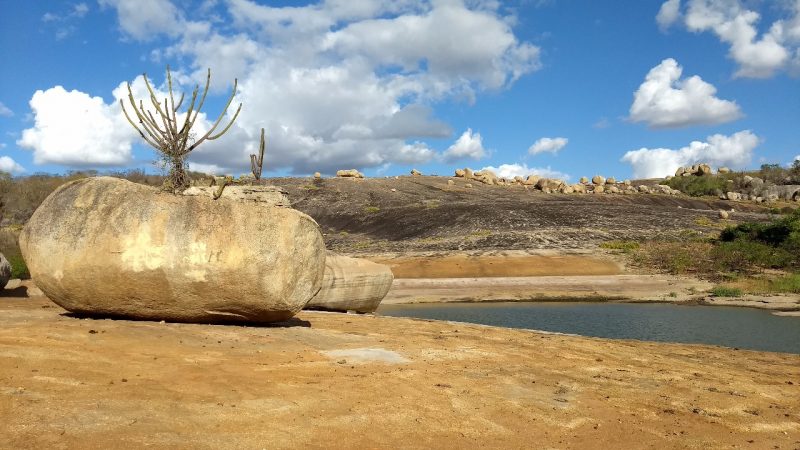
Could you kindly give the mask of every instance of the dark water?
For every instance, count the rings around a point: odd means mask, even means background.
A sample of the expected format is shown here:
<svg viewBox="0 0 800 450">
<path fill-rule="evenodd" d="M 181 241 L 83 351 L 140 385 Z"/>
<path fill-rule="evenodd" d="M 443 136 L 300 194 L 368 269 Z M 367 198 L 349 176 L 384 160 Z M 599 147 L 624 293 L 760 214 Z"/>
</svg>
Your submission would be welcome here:
<svg viewBox="0 0 800 450">
<path fill-rule="evenodd" d="M 665 304 L 639 304 L 585 303 L 507 303 L 461 304 L 385 305 L 377 311 L 382 315 L 455 321 L 514 328 L 531 329 L 598 337 L 686 343 L 699 343 L 766 351 L 786 352 L 800 354 L 800 317 L 777 317 L 768 311 L 746 308 L 707 306 L 688 306 Z"/>
</svg>

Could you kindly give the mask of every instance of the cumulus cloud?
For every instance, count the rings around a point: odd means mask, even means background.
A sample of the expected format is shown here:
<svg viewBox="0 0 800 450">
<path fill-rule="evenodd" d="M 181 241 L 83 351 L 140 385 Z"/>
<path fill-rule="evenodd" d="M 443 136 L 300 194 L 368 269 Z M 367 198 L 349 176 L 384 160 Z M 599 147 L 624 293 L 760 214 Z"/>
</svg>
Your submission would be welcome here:
<svg viewBox="0 0 800 450">
<path fill-rule="evenodd" d="M 0 117 L 11 117 L 14 115 L 13 111 L 1 102 L 0 103 Z"/>
<path fill-rule="evenodd" d="M 529 148 L 528 153 L 532 155 L 547 152 L 555 154 L 568 144 L 568 139 L 561 137 L 551 138 L 545 137 L 538 140 Z"/>
<path fill-rule="evenodd" d="M 25 170 L 24 168 L 10 157 L 6 156 L 0 156 L 0 172 L 12 173 L 12 174 L 24 172 Z"/>
<path fill-rule="evenodd" d="M 131 162 L 131 153 L 132 141 L 137 135 L 121 114 L 118 103 L 106 104 L 101 97 L 93 97 L 77 90 L 67 91 L 60 85 L 44 91 L 40 90 L 35 92 L 29 103 L 33 113 L 34 123 L 33 127 L 23 130 L 21 138 L 16 142 L 19 146 L 33 151 L 35 164 L 57 164 L 74 167 L 107 166 L 122 166 Z M 138 98 L 144 98 L 145 87 L 140 76 L 133 84 Z M 121 84 L 114 92 L 114 98 L 119 99 L 127 92 Z"/>
<path fill-rule="evenodd" d="M 644 81 L 634 94 L 634 100 L 630 110 L 630 119 L 635 122 L 644 122 L 654 128 L 664 128 L 718 124 L 733 121 L 743 116 L 736 102 L 715 98 L 716 88 L 695 75 L 681 80 L 683 68 L 673 59 L 669 58 L 650 70 Z"/>
<path fill-rule="evenodd" d="M 525 178 L 530 175 L 538 175 L 545 178 L 551 178 L 567 180 L 571 177 L 567 174 L 553 169 L 549 166 L 543 168 L 533 167 L 529 167 L 525 164 L 513 163 L 515 164 L 502 164 L 496 167 L 492 166 L 485 167 L 480 170 L 491 170 L 500 177 L 509 179 L 513 179 L 516 175 Z"/>
<path fill-rule="evenodd" d="M 160 34 L 177 35 L 185 23 L 181 12 L 174 6 L 170 0 L 98 0 L 101 7 L 111 7 L 116 10 L 121 31 L 127 36 L 136 40 L 145 41 L 153 39 Z"/>
<path fill-rule="evenodd" d="M 729 46 L 728 56 L 739 65 L 736 75 L 740 77 L 763 78 L 771 77 L 780 70 L 795 68 L 800 64 L 800 1 L 784 2 L 786 17 L 775 21 L 763 32 L 759 32 L 758 26 L 761 16 L 757 11 L 744 6 L 740 0 L 688 0 L 682 14 L 684 27 L 693 32 L 713 32 L 719 40 Z M 662 6 L 657 17 L 658 23 L 664 27 L 676 22 L 681 17 L 680 2 L 675 0 L 668 0 Z"/>
<path fill-rule="evenodd" d="M 235 76 L 239 79 L 238 99 L 246 105 L 232 130 L 218 141 L 205 143 L 190 155 L 190 162 L 228 172 L 247 171 L 250 151 L 257 145 L 260 127 L 267 131 L 269 168 L 297 173 L 330 172 L 343 167 L 369 168 L 395 164 L 417 164 L 435 159 L 481 158 L 486 154 L 478 134 L 468 133 L 440 156 L 419 139 L 452 137 L 452 128 L 434 116 L 431 106 L 446 100 L 474 100 L 482 91 L 505 89 L 520 77 L 539 68 L 539 48 L 514 36 L 511 18 L 503 15 L 498 2 L 448 0 L 444 1 L 411 0 L 358 2 L 330 0 L 299 7 L 270 6 L 247 0 L 231 0 L 218 4 L 233 20 L 222 27 L 201 12 L 191 19 L 167 0 L 100 0 L 103 6 L 116 8 L 121 30 L 128 37 L 142 41 L 155 34 L 169 38 L 167 47 L 153 49 L 152 57 L 186 61 L 183 72 L 198 83 L 204 81 L 206 67 L 212 67 L 212 91 L 223 92 Z"/>
<path fill-rule="evenodd" d="M 751 161 L 754 149 L 759 145 L 760 139 L 748 129 L 729 136 L 717 134 L 708 137 L 705 142 L 693 141 L 689 145 L 676 150 L 665 148 L 650 149 L 646 148 L 627 152 L 621 160 L 632 165 L 633 171 L 633 176 L 637 178 L 655 178 L 674 174 L 678 167 L 702 163 L 706 163 L 716 166 L 725 166 L 737 169 L 744 169 Z"/>
<path fill-rule="evenodd" d="M 451 162 L 463 159 L 469 159 L 478 160 L 487 156 L 487 151 L 483 148 L 482 138 L 479 133 L 475 133 L 469 128 L 459 137 L 457 141 L 446 150 L 442 155 L 445 162 Z"/>
<path fill-rule="evenodd" d="M 657 22 L 662 31 L 666 29 L 676 22 L 680 17 L 680 12 L 681 0 L 667 0 L 662 4 L 656 17 Z"/>
</svg>

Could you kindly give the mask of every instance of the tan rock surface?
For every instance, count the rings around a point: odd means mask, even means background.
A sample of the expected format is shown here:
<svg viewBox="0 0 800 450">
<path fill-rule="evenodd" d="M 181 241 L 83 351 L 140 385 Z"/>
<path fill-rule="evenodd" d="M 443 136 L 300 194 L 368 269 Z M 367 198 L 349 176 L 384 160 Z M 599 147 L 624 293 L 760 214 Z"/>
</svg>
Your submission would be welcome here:
<svg viewBox="0 0 800 450">
<path fill-rule="evenodd" d="M 325 271 L 320 291 L 308 303 L 305 309 L 320 309 L 336 311 L 354 311 L 368 313 L 375 311 L 391 287 L 393 279 L 392 272 L 388 266 L 363 259 L 339 255 L 328 252 L 325 262 Z"/>
<path fill-rule="evenodd" d="M 83 179 L 66 184 L 53 193 L 35 212 L 20 236 L 20 246 L 36 285 L 53 301 L 73 312 L 149 319 L 200 322 L 285 320 L 298 312 L 319 289 L 324 269 L 324 245 L 317 224 L 308 216 L 292 209 L 226 199 L 215 200 L 202 196 L 190 197 L 159 193 L 152 188 L 109 177 Z"/>
<path fill-rule="evenodd" d="M 274 206 L 281 206 L 290 207 L 291 203 L 285 190 L 276 186 L 242 186 L 233 185 L 229 186 L 225 186 L 219 198 L 247 202 L 262 203 Z M 194 186 L 189 188 L 182 193 L 185 196 L 202 196 L 214 199 L 215 194 L 219 191 L 219 186 L 207 187 Z"/>
<path fill-rule="evenodd" d="M 108 320 L 78 320 L 43 299 L 2 299 L 0 311 L 0 448 L 494 448 L 659 448 L 795 448 L 800 442 L 800 356 L 702 346 L 588 338 L 451 323 L 380 317 L 303 312 L 284 327 L 237 327 Z"/>
</svg>

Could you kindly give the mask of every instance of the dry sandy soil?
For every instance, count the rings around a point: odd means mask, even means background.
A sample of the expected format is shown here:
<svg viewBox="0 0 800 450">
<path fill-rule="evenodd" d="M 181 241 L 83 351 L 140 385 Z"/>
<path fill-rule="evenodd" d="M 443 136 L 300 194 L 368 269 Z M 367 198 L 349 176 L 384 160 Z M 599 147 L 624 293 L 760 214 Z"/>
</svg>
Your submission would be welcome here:
<svg viewBox="0 0 800 450">
<path fill-rule="evenodd" d="M 43 297 L 22 299 L 0 297 L 0 448 L 114 448 L 129 447 L 182 448 L 612 448 L 799 448 L 800 440 L 800 356 L 691 345 L 663 344 L 578 337 L 462 324 L 396 318 L 305 312 L 282 326 L 259 327 L 217 326 L 73 318 Z"/>
</svg>

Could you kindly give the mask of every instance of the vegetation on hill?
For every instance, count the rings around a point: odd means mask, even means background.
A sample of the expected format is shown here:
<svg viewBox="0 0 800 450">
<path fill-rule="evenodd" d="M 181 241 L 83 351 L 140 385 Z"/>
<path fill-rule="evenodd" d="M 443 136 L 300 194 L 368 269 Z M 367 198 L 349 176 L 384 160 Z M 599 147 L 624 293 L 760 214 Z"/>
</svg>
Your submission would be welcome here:
<svg viewBox="0 0 800 450">
<path fill-rule="evenodd" d="M 769 184 L 779 185 L 800 184 L 800 160 L 795 160 L 792 166 L 788 168 L 783 167 L 777 164 L 763 164 L 758 171 L 741 172 L 737 173 L 713 174 L 698 176 L 685 176 L 673 177 L 660 183 L 682 192 L 687 195 L 696 197 L 703 196 L 716 196 L 729 191 L 738 191 L 745 187 L 744 176 L 756 177 Z"/>
<path fill-rule="evenodd" d="M 746 222 L 726 227 L 713 239 L 695 235 L 684 240 L 652 241 L 644 242 L 630 251 L 632 259 L 636 265 L 655 269 L 662 272 L 697 276 L 730 284 L 719 291 L 728 295 L 737 289 L 752 293 L 789 292 L 800 293 L 800 208 L 765 223 Z"/>
</svg>

